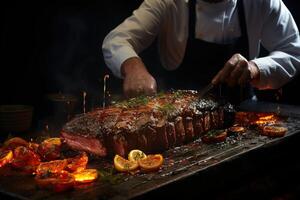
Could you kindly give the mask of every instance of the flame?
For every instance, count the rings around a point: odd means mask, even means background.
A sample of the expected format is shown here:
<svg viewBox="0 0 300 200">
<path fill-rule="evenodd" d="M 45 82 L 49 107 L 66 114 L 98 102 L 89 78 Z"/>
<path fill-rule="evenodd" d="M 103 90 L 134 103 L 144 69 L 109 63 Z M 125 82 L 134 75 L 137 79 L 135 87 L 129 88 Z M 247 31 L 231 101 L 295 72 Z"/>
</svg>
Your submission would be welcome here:
<svg viewBox="0 0 300 200">
<path fill-rule="evenodd" d="M 272 113 L 264 113 L 246 112 L 237 112 L 235 118 L 235 123 L 242 125 L 258 125 L 275 124 L 279 119 L 279 118 L 276 114 Z"/>
<path fill-rule="evenodd" d="M 7 150 L 9 151 L 0 152 L 0 168 L 11 162 L 13 159 L 13 152 L 11 150 Z"/>
<path fill-rule="evenodd" d="M 79 183 L 87 183 L 92 182 L 98 178 L 98 171 L 95 169 L 86 169 L 80 172 L 77 172 L 73 173 L 74 179 L 75 177 L 75 181 Z"/>
</svg>

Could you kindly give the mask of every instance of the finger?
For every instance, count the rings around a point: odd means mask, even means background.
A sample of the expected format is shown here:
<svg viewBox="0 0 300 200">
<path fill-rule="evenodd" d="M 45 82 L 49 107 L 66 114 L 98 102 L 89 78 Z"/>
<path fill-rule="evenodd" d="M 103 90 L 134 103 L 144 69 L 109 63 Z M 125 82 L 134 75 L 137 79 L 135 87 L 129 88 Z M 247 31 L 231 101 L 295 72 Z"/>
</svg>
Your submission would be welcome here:
<svg viewBox="0 0 300 200">
<path fill-rule="evenodd" d="M 233 70 L 230 75 L 230 79 L 238 80 L 245 70 L 247 70 L 248 64 L 247 60 L 240 60 L 237 64 Z"/>
<path fill-rule="evenodd" d="M 227 79 L 226 82 L 229 87 L 234 87 L 237 83 L 238 82 L 234 79 Z"/>
<path fill-rule="evenodd" d="M 235 66 L 238 62 L 240 57 L 239 54 L 236 54 L 232 56 L 225 64 L 222 70 L 218 73 L 217 77 L 219 81 L 220 82 L 224 82 L 230 75 Z"/>
<path fill-rule="evenodd" d="M 247 69 L 247 71 L 244 71 L 240 77 L 238 81 L 239 84 L 241 85 L 245 85 L 250 79 L 250 73 Z"/>
</svg>

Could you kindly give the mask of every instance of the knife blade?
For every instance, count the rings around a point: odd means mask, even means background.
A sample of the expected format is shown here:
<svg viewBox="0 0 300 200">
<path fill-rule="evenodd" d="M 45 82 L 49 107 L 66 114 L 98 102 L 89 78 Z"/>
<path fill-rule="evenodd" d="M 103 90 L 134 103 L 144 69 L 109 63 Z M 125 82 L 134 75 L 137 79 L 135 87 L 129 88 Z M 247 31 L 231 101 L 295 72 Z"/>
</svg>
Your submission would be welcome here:
<svg viewBox="0 0 300 200">
<path fill-rule="evenodd" d="M 199 94 L 199 98 L 202 98 L 203 97 L 210 91 L 215 87 L 215 85 L 211 83 L 210 83 L 206 86 L 201 90 L 200 90 Z"/>
</svg>

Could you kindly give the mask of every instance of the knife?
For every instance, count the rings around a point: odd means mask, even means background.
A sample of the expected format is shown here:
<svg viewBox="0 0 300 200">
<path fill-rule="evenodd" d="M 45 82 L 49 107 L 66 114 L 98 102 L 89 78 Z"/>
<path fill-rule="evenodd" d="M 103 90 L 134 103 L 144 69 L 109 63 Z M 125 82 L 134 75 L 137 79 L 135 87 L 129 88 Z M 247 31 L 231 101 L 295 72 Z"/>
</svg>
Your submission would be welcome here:
<svg viewBox="0 0 300 200">
<path fill-rule="evenodd" d="M 200 90 L 199 94 L 199 98 L 202 98 L 203 97 L 210 91 L 215 87 L 215 85 L 211 83 L 210 83 L 206 86 L 201 90 Z"/>
</svg>

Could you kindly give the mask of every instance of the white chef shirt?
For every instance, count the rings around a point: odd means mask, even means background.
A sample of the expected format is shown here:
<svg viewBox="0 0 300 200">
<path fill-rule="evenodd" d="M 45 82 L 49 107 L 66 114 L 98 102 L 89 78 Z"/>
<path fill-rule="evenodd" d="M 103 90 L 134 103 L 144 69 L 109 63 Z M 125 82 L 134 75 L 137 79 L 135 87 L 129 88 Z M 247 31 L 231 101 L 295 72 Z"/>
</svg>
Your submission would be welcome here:
<svg viewBox="0 0 300 200">
<path fill-rule="evenodd" d="M 158 37 L 159 51 L 162 64 L 167 70 L 173 70 L 177 68 L 183 60 L 188 34 L 188 23 L 189 17 L 188 4 L 188 0 L 145 0 L 138 9 L 134 11 L 132 15 L 108 34 L 104 40 L 102 48 L 105 61 L 107 65 L 116 76 L 122 78 L 120 69 L 123 62 L 129 58 L 133 57 L 137 57 L 140 52 L 146 48 Z M 248 34 L 250 59 L 257 64 L 260 72 L 260 80 L 253 86 L 262 89 L 274 89 L 279 88 L 296 76 L 300 68 L 300 44 L 299 33 L 295 22 L 289 11 L 281 0 L 244 0 L 245 15 Z M 196 38 L 209 42 L 223 44 L 227 44 L 240 37 L 241 33 L 237 10 L 237 0 L 226 0 L 222 2 L 213 4 L 205 2 L 201 0 L 197 0 L 196 9 L 196 25 L 195 32 Z M 271 53 L 267 57 L 258 58 L 260 43 Z"/>
</svg>

